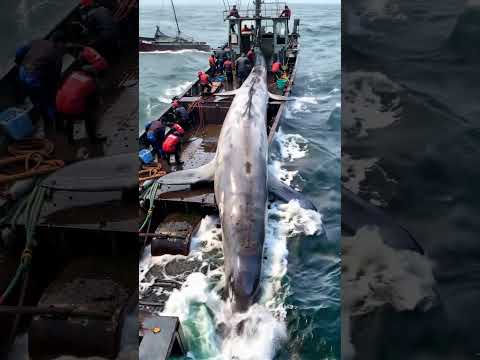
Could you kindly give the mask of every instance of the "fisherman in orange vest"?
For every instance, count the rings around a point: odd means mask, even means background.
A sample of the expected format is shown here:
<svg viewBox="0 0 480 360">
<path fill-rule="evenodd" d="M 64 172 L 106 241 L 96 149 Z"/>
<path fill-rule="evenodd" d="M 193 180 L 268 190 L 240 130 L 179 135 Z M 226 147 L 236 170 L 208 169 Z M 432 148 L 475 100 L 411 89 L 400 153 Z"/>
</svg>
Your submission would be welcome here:
<svg viewBox="0 0 480 360">
<path fill-rule="evenodd" d="M 275 59 L 272 65 L 271 71 L 274 77 L 274 81 L 281 77 L 281 70 L 282 64 L 276 59 Z"/>
<path fill-rule="evenodd" d="M 95 126 L 93 116 L 94 109 L 98 99 L 98 88 L 96 78 L 107 69 L 109 65 L 103 57 L 95 50 L 89 47 L 85 47 L 81 51 L 78 57 L 78 62 L 79 68 L 71 73 L 62 83 L 56 95 L 56 107 L 59 115 L 66 123 L 68 142 L 73 143 L 73 124 L 75 120 L 80 119 L 84 120 L 86 130 L 91 142 L 95 142 L 96 138 L 95 133 Z"/>
<path fill-rule="evenodd" d="M 211 76 L 214 76 L 216 72 L 217 68 L 216 63 L 217 65 L 217 59 L 214 52 L 209 56 L 208 60 L 210 68 L 209 67 L 208 74 L 209 72 Z"/>
<path fill-rule="evenodd" d="M 234 82 L 233 81 L 233 62 L 227 57 L 224 62 L 223 65 L 225 72 L 227 81 L 230 83 Z"/>
<path fill-rule="evenodd" d="M 211 92 L 211 87 L 212 87 L 210 79 L 208 75 L 204 72 L 203 71 L 199 71 L 198 73 L 198 77 L 201 91 L 201 95 L 203 95 L 205 93 L 205 89 L 207 90 L 207 94 L 210 94 Z"/>
<path fill-rule="evenodd" d="M 178 124 L 174 123 L 169 125 L 172 129 L 166 137 L 162 145 L 162 149 L 166 156 L 167 164 L 171 166 L 170 159 L 171 155 L 174 154 L 176 164 L 180 165 L 184 163 L 180 160 L 181 142 L 181 138 L 185 132 L 183 128 Z"/>
</svg>

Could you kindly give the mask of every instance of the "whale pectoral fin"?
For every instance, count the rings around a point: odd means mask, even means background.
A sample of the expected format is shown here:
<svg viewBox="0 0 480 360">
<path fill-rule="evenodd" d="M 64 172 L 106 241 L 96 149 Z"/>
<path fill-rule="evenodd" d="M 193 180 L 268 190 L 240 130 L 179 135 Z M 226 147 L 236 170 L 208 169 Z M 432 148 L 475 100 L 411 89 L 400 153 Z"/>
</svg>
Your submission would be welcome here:
<svg viewBox="0 0 480 360">
<path fill-rule="evenodd" d="M 293 189 L 284 183 L 280 180 L 273 174 L 269 172 L 268 181 L 268 187 L 269 193 L 279 200 L 286 202 L 288 202 L 295 199 L 298 200 L 300 204 L 303 208 L 317 211 L 316 206 L 305 196 L 301 193 Z"/>
<path fill-rule="evenodd" d="M 214 96 L 234 96 L 238 93 L 238 89 L 236 90 L 228 91 L 219 93 L 215 93 Z"/>
<path fill-rule="evenodd" d="M 173 172 L 170 173 L 162 177 L 157 180 L 158 183 L 164 185 L 191 185 L 200 183 L 205 182 L 209 182 L 213 181 L 216 167 L 215 160 L 214 160 L 209 163 L 198 168 Z"/>
<path fill-rule="evenodd" d="M 290 101 L 294 100 L 294 99 L 279 95 L 273 94 L 269 92 L 269 98 L 278 101 Z"/>
</svg>

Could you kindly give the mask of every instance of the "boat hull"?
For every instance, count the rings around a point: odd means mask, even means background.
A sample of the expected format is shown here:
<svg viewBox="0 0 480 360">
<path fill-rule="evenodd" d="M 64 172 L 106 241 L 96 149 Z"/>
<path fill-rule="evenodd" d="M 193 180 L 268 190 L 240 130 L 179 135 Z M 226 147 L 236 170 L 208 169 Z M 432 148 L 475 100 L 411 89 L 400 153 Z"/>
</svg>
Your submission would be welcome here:
<svg viewBox="0 0 480 360">
<path fill-rule="evenodd" d="M 210 47 L 205 43 L 162 43 L 153 41 L 139 40 L 139 51 L 142 52 L 165 51 L 172 51 L 189 50 L 210 51 Z"/>
</svg>

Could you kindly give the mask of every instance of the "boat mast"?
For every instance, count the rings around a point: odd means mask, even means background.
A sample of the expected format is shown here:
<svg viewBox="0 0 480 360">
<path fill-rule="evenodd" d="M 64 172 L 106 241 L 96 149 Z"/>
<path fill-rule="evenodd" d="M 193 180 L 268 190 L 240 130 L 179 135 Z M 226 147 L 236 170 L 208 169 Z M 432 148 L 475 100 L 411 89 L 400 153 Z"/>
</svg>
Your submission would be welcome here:
<svg viewBox="0 0 480 360">
<path fill-rule="evenodd" d="M 260 45 L 259 37 L 261 29 L 261 7 L 262 1 L 260 0 L 254 0 L 255 2 L 255 19 L 256 17 L 255 25 L 255 29 L 257 36 L 255 37 L 256 39 L 256 46 L 259 47 Z"/>
<path fill-rule="evenodd" d="M 171 0 L 171 4 L 173 9 L 174 17 L 176 22 L 177 28 L 177 37 L 179 37 L 181 32 L 179 26 L 177 18 L 175 9 L 174 5 L 173 0 Z"/>
</svg>

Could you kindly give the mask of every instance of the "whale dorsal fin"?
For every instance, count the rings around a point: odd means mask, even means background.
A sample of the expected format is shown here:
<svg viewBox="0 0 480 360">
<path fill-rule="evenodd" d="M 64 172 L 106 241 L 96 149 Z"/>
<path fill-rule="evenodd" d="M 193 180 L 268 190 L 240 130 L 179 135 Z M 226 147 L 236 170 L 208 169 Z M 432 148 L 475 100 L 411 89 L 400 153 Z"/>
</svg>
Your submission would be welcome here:
<svg viewBox="0 0 480 360">
<path fill-rule="evenodd" d="M 215 173 L 216 163 L 215 165 L 215 159 L 210 162 L 198 168 L 178 171 L 170 173 L 162 177 L 157 180 L 158 183 L 164 185 L 191 185 L 204 182 L 209 182 L 213 181 Z"/>
<path fill-rule="evenodd" d="M 298 200 L 300 204 L 303 208 L 317 211 L 316 206 L 305 196 L 301 193 L 293 189 L 284 183 L 280 180 L 269 170 L 268 177 L 268 189 L 269 193 L 277 199 L 282 201 L 287 202 L 294 199 Z"/>
</svg>

